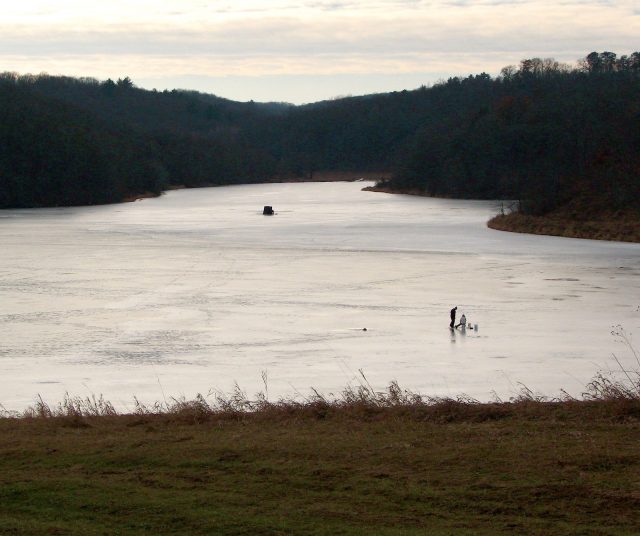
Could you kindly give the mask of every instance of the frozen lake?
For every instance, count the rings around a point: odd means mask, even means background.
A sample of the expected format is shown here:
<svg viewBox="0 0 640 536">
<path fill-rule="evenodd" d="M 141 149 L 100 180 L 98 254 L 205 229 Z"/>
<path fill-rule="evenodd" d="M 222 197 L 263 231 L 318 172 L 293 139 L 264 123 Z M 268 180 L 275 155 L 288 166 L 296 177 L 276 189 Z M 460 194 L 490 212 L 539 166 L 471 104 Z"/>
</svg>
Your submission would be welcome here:
<svg viewBox="0 0 640 536">
<path fill-rule="evenodd" d="M 391 380 L 424 394 L 456 396 L 463 393 L 486 400 L 494 391 L 505 398 L 517 392 L 519 382 L 548 395 L 557 395 L 561 388 L 578 395 L 599 368 L 613 367 L 612 352 L 630 363 L 629 354 L 610 332 L 617 323 L 632 333 L 640 327 L 640 245 L 505 233 L 488 229 L 484 223 L 497 211 L 495 202 L 431 199 L 360 191 L 367 182 L 253 185 L 173 191 L 158 198 L 125 204 L 94 207 L 0 211 L 0 404 L 9 409 L 22 409 L 38 395 L 57 403 L 66 391 L 74 395 L 101 394 L 122 408 L 132 408 L 133 395 L 146 401 L 215 390 L 230 392 L 235 381 L 251 395 L 263 387 L 261 373 L 266 370 L 270 397 L 308 393 L 311 386 L 327 394 L 356 383 L 359 368 L 376 388 L 385 388 Z M 480 330 L 449 333 L 449 309 L 455 305 Z M 262 205 L 273 205 L 278 215 L 262 217 Z"/>
</svg>

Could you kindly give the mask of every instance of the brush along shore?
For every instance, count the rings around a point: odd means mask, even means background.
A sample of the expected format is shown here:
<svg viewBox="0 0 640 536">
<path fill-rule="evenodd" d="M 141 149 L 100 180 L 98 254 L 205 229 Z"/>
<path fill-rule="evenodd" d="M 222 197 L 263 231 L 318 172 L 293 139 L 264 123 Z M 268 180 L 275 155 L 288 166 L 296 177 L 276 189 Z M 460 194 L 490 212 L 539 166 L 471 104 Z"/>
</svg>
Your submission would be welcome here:
<svg viewBox="0 0 640 536">
<path fill-rule="evenodd" d="M 632 207 L 621 210 L 612 210 L 595 203 L 588 201 L 578 200 L 546 214 L 538 216 L 528 215 L 517 212 L 496 215 L 487 222 L 487 226 L 492 229 L 511 232 L 601 240 L 633 242 L 640 242 L 640 209 Z M 403 190 L 392 189 L 386 186 L 375 185 L 363 188 L 364 191 L 432 197 L 421 189 Z"/>
<path fill-rule="evenodd" d="M 318 394 L 302 402 L 287 400 L 271 403 L 263 396 L 252 402 L 239 390 L 228 398 L 177 400 L 149 407 L 139 404 L 135 414 L 120 415 L 105 400 L 67 398 L 55 408 L 40 401 L 30 410 L 0 419 L 0 534 L 243 534 L 392 535 L 457 534 L 635 534 L 640 526 L 640 397 L 602 378 L 590 385 L 590 394 L 583 399 L 545 400 L 526 390 L 509 402 L 482 403 L 468 399 L 432 399 L 401 390 L 395 383 L 383 394 L 362 386 L 330 399 Z"/>
<path fill-rule="evenodd" d="M 640 242 L 640 217 L 637 213 L 631 216 L 591 217 L 586 216 L 581 219 L 576 219 L 560 214 L 553 214 L 542 216 L 534 216 L 517 213 L 498 215 L 491 219 L 487 224 L 490 228 L 504 231 L 545 235 L 603 240 L 633 242 Z"/>
</svg>

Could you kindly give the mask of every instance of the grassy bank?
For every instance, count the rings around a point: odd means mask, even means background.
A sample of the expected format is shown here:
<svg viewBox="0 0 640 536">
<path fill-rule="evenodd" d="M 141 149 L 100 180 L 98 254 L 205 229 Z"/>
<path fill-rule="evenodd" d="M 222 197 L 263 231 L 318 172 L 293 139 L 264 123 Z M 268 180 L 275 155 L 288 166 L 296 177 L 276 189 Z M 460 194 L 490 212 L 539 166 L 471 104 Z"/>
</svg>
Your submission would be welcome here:
<svg viewBox="0 0 640 536">
<path fill-rule="evenodd" d="M 250 402 L 238 394 L 212 405 L 203 399 L 173 402 L 169 407 L 139 408 L 136 415 L 117 415 L 108 403 L 69 399 L 55 410 L 41 403 L 24 416 L 0 419 L 0 534 L 378 534 L 635 534 L 640 523 L 640 399 L 622 394 L 601 394 L 588 400 L 540 401 L 527 392 L 511 402 L 481 404 L 471 400 L 433 400 L 407 393 L 392 385 L 387 393 L 377 394 L 366 388 L 348 391 L 335 401 L 318 396 L 303 402 Z"/>
<path fill-rule="evenodd" d="M 566 206 L 542 216 L 525 215 L 518 212 L 495 215 L 487 224 L 490 228 L 503 231 L 589 239 L 635 242 L 640 242 L 640 210 L 633 208 L 615 211 L 601 207 L 598 203 L 586 202 L 581 199 Z M 405 190 L 401 191 L 384 186 L 376 185 L 362 189 L 375 192 L 421 196 L 430 197 L 424 190 Z"/>
<path fill-rule="evenodd" d="M 591 215 L 587 212 L 579 219 L 571 217 L 563 213 L 540 216 L 533 216 L 516 213 L 495 216 L 486 224 L 491 228 L 504 231 L 591 239 L 636 242 L 640 242 L 640 216 L 636 214 L 610 215 Z"/>
</svg>

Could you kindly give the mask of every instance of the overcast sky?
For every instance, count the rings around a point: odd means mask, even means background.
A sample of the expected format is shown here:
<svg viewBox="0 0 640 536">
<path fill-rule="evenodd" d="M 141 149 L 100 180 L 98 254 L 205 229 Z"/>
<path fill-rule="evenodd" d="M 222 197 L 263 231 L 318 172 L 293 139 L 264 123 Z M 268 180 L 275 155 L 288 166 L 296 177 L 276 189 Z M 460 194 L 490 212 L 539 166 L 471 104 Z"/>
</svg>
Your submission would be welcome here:
<svg viewBox="0 0 640 536">
<path fill-rule="evenodd" d="M 571 63 L 593 50 L 627 54 L 640 48 L 640 0 L 343 0 L 25 0 L 3 3 L 0 21 L 0 71 L 90 76 L 102 79 L 129 76 L 139 87 L 196 89 L 236 100 L 311 102 L 338 96 L 415 88 L 451 76 L 483 72 L 497 74 L 501 67 L 527 57 L 551 57 Z"/>
</svg>

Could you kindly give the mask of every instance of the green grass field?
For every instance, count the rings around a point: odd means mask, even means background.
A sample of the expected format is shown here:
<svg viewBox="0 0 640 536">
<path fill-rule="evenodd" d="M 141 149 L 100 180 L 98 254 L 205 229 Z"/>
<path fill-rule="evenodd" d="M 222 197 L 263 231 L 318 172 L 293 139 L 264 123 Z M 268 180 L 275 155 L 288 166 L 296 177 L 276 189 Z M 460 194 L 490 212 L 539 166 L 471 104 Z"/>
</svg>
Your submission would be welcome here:
<svg viewBox="0 0 640 536">
<path fill-rule="evenodd" d="M 136 415 L 115 415 L 89 416 L 72 405 L 55 413 L 41 407 L 29 417 L 0 419 L 0 534 L 185 534 L 449 535 L 480 534 L 640 534 L 640 400 L 630 398 L 553 402 L 521 399 L 511 403 L 480 404 L 472 401 L 441 400 L 425 402 L 410 398 L 381 401 L 355 397 L 332 404 L 321 398 L 305 403 L 261 404 L 246 413 L 233 406 L 212 411 L 198 402 L 182 403 L 160 414 L 148 410 Z"/>
</svg>

